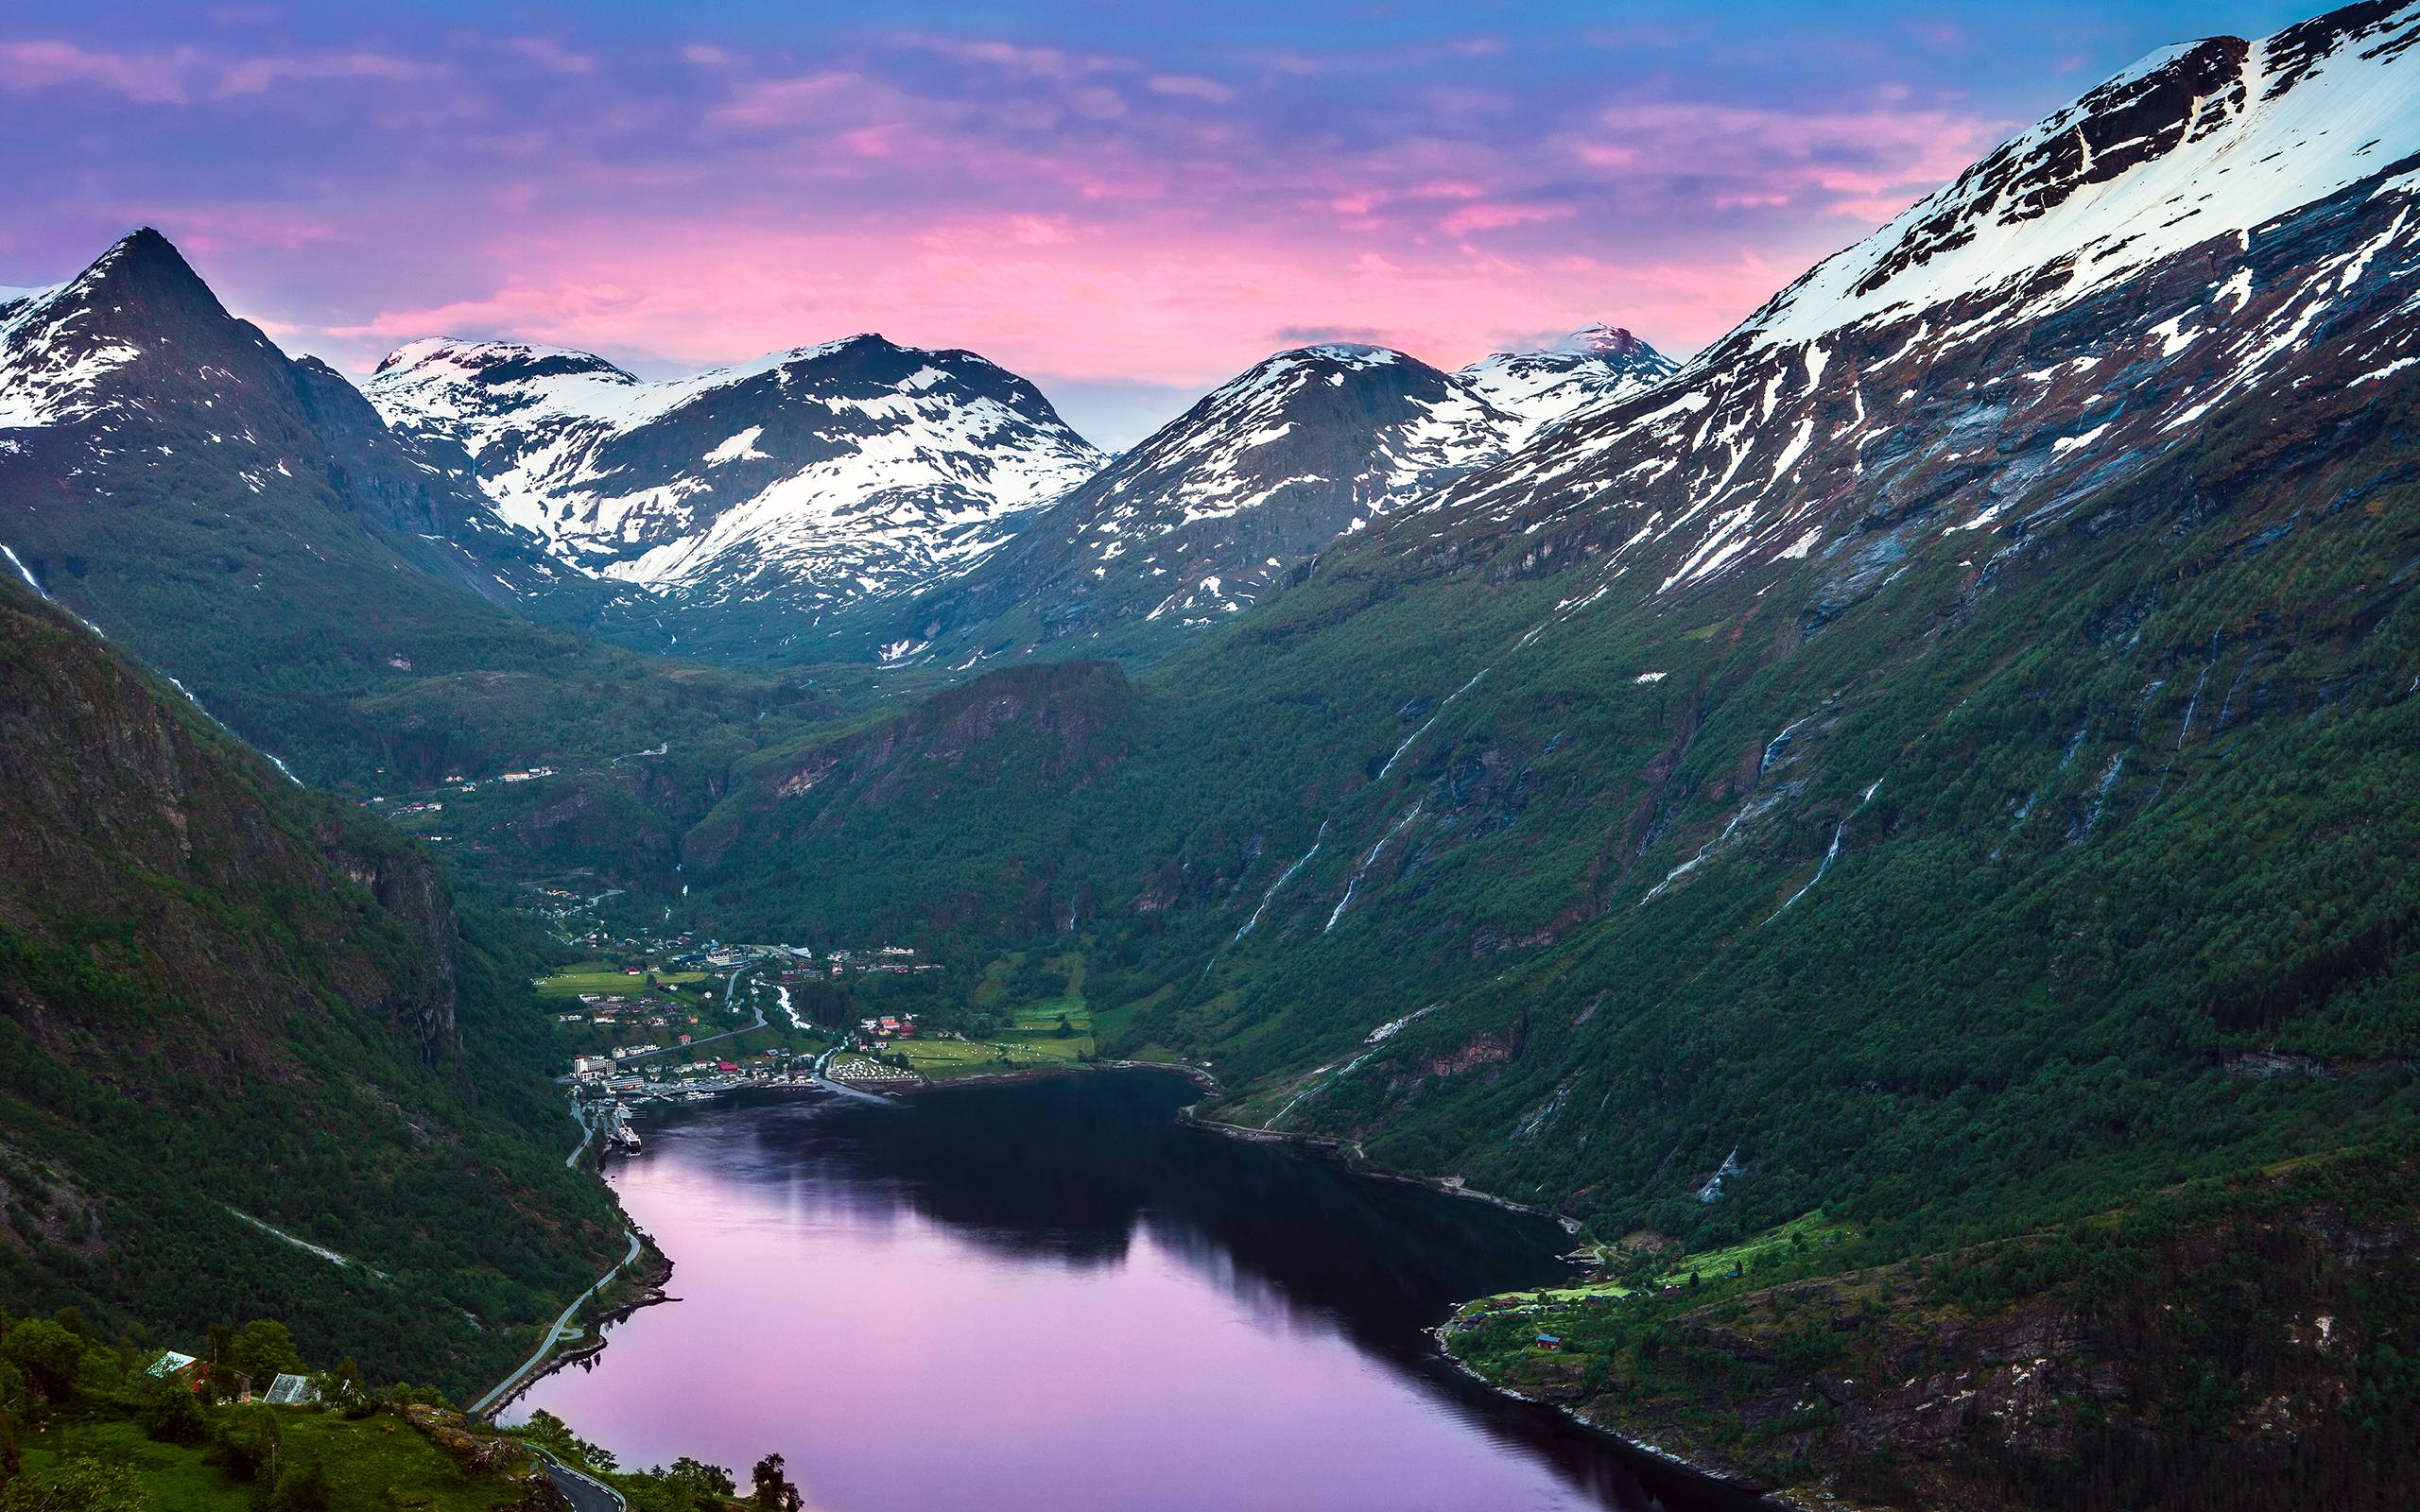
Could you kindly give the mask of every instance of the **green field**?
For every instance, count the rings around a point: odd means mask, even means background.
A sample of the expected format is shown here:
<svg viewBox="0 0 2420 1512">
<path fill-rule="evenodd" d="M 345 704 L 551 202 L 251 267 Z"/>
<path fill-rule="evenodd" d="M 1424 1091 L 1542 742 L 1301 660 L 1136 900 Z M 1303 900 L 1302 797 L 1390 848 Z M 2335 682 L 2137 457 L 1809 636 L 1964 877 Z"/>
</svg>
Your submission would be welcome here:
<svg viewBox="0 0 2420 1512">
<path fill-rule="evenodd" d="M 995 1036 L 977 1040 L 901 1040 L 892 1042 L 892 1050 L 907 1057 L 917 1073 L 936 1080 L 960 1076 L 1074 1064 L 1094 1047 L 1091 1038 L 1079 1035 L 1062 1039 L 1050 1034 Z"/>
<path fill-rule="evenodd" d="M 518 1504 L 518 1490 L 493 1480 L 471 1481 L 428 1439 L 395 1418 L 384 1415 L 357 1421 L 308 1409 L 260 1408 L 277 1414 L 285 1455 L 297 1466 L 316 1460 L 326 1469 L 334 1508 L 413 1507 L 431 1512 L 482 1512 Z M 56 1422 L 21 1439 L 26 1471 L 39 1478 L 68 1459 L 84 1456 L 132 1471 L 159 1512 L 250 1512 L 257 1505 L 251 1486 L 205 1463 L 203 1447 L 157 1443 L 131 1421 L 120 1419 Z"/>
<path fill-rule="evenodd" d="M 1684 1255 L 1655 1275 L 1652 1286 L 1685 1285 L 1693 1273 L 1704 1281 L 1729 1277 L 1735 1266 L 1753 1268 L 1774 1257 L 1807 1247 L 1823 1247 L 1841 1243 L 1855 1234 L 1850 1225 L 1828 1220 L 1818 1211 L 1730 1246 Z M 1537 1289 L 1498 1295 L 1502 1297 L 1531 1299 L 1541 1296 L 1559 1302 L 1594 1297 L 1625 1297 L 1640 1289 L 1612 1280 L 1569 1287 Z M 1600 1263 L 1618 1265 L 1623 1255 L 1617 1246 L 1591 1246 Z"/>
<path fill-rule="evenodd" d="M 643 990 L 647 977 L 627 975 L 622 968 L 602 960 L 581 963 L 533 983 L 537 990 L 544 996 L 569 997 L 584 993 L 628 993 Z M 683 986 L 716 980 L 714 973 L 703 971 L 655 971 L 658 982 Z"/>
<path fill-rule="evenodd" d="M 1081 1034 L 1088 1034 L 1093 1027 L 1093 1020 L 1085 999 L 1079 994 L 1020 1005 L 1011 1010 L 1011 1018 L 1013 1027 L 1019 1030 L 1052 1030 L 1062 1016 L 1067 1019 L 1072 1028 Z"/>
</svg>

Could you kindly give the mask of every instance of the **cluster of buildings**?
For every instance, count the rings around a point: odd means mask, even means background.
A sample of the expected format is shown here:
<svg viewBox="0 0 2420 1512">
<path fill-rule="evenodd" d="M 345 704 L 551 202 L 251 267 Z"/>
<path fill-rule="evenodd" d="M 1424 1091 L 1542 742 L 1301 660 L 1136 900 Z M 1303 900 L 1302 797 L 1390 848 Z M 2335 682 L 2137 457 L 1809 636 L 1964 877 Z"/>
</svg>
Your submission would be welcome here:
<svg viewBox="0 0 2420 1512">
<path fill-rule="evenodd" d="M 277 1405 L 316 1405 L 320 1400 L 320 1392 L 305 1374 L 278 1372 L 267 1389 L 255 1395 L 248 1386 L 233 1399 L 241 1403 L 257 1401 Z M 210 1378 L 210 1363 L 174 1349 L 163 1350 L 147 1368 L 147 1374 L 154 1379 L 179 1382 L 199 1393 Z"/>
<path fill-rule="evenodd" d="M 626 1068 L 603 1057 L 579 1057 L 575 1063 L 575 1087 L 577 1094 L 597 1104 L 615 1116 L 628 1105 L 651 1101 L 699 1100 L 745 1087 L 807 1080 L 812 1074 L 812 1057 L 793 1057 L 779 1050 L 768 1050 L 741 1059 L 701 1058 L 679 1064 L 656 1063 Z"/>
<path fill-rule="evenodd" d="M 914 949 L 893 946 L 887 946 L 862 953 L 847 950 L 827 951 L 824 957 L 830 977 L 839 977 L 850 970 L 889 974 L 906 974 L 944 970 L 940 964 L 916 962 Z"/>
<path fill-rule="evenodd" d="M 916 1016 L 912 1014 L 897 1016 L 885 1016 L 861 1020 L 858 1026 L 863 1037 L 875 1042 L 874 1047 L 877 1051 L 887 1048 L 887 1040 L 898 1038 L 913 1038 L 917 1033 Z"/>
<path fill-rule="evenodd" d="M 399 815 L 412 815 L 442 812 L 443 802 L 436 800 L 422 800 L 396 805 L 390 808 L 386 807 L 388 800 L 381 795 L 360 800 L 358 807 L 379 807 L 388 813 Z"/>
</svg>

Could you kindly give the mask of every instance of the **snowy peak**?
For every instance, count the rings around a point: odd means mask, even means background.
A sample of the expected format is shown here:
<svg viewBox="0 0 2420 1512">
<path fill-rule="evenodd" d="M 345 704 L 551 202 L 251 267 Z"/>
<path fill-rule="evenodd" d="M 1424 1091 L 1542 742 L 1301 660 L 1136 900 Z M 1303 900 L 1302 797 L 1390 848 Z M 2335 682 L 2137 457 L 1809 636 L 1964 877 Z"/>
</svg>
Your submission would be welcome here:
<svg viewBox="0 0 2420 1512">
<path fill-rule="evenodd" d="M 1495 352 L 1462 369 L 1459 377 L 1494 405 L 1522 420 L 1521 441 L 1582 415 L 1595 413 L 1672 375 L 1677 365 L 1626 329 L 1599 323 L 1587 326 L 1536 351 Z"/>
<path fill-rule="evenodd" d="M 1668 370 L 1671 365 L 1649 344 L 1626 329 L 1599 322 L 1582 328 L 1542 349 L 1545 353 L 1584 355 L 1603 357 L 1627 367 L 1655 367 Z"/>
<path fill-rule="evenodd" d="M 122 237 L 75 279 L 50 289 L 23 291 L 0 301 L 0 430 L 58 424 L 84 418 L 108 406 L 110 380 L 166 337 L 230 321 L 214 294 L 166 238 L 147 227 Z"/>
<path fill-rule="evenodd" d="M 1674 375 L 1581 425 L 1566 425 L 1434 500 L 1434 508 L 1384 544 L 1472 556 L 1502 551 L 1515 571 L 1544 573 L 1586 559 L 1599 579 L 1570 601 L 1573 614 L 1613 593 L 1617 577 L 1659 594 L 1755 576 L 1820 575 L 1809 625 L 1817 629 L 1890 583 L 1918 551 L 1940 550 L 1984 575 L 2218 425 L 2319 428 L 2377 412 L 2420 377 L 2420 330 L 2411 318 L 2420 244 L 2420 5 L 2355 6 L 2256 43 L 2221 38 L 2158 53 L 2023 133 L 1862 243 L 1823 264 Z"/>
<path fill-rule="evenodd" d="M 1816 267 L 1706 355 L 1725 359 L 1738 341 L 1804 342 L 1860 321 L 1920 310 L 1975 292 L 2023 292 L 2036 315 L 2062 306 L 2157 260 L 2224 234 L 2247 236 L 2271 221 L 2382 172 L 2420 148 L 2420 77 L 2403 56 L 2420 38 L 2420 5 L 2370 3 L 2347 7 L 2257 42 L 2221 37 L 2155 53 L 2024 132 L 1865 240 Z"/>
<path fill-rule="evenodd" d="M 1503 455 L 1529 426 L 1462 380 L 1390 348 L 1327 343 L 1281 352 L 1232 379 L 1033 519 L 1010 545 L 923 597 L 886 644 L 890 661 L 1028 651 L 1041 639 L 1130 637 L 1214 623 L 1267 595 L 1306 559 L 1338 539 Z"/>
<path fill-rule="evenodd" d="M 594 353 L 513 343 L 435 339 L 414 342 L 389 355 L 367 387 L 372 399 L 398 428 L 457 445 L 502 518 L 544 534 L 559 556 L 581 568 L 695 603 L 764 600 L 817 613 L 856 598 L 905 590 L 996 547 L 1016 517 L 1066 490 L 1099 467 L 1099 454 L 1069 429 L 1032 384 L 969 352 L 909 349 L 870 333 L 666 382 L 645 382 Z"/>
<path fill-rule="evenodd" d="M 1525 427 L 1520 418 L 1497 407 L 1462 380 L 1388 348 L 1326 344 L 1279 352 L 1213 391 L 1180 418 L 1125 454 L 1082 491 L 1091 503 L 1083 529 L 1108 561 L 1150 538 L 1207 521 L 1274 510 L 1289 523 L 1254 531 L 1285 538 L 1281 556 L 1295 556 L 1503 453 Z"/>
</svg>

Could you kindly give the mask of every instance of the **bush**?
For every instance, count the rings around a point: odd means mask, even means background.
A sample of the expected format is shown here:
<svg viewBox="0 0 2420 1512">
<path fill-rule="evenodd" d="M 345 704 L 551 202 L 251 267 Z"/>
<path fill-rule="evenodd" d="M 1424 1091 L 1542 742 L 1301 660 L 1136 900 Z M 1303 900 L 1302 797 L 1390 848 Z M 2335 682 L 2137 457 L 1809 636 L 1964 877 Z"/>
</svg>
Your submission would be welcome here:
<svg viewBox="0 0 2420 1512">
<path fill-rule="evenodd" d="M 332 1503 L 332 1493 L 324 1468 L 317 1459 L 292 1468 L 280 1476 L 274 1491 L 268 1500 L 269 1512 L 327 1512 Z"/>
<path fill-rule="evenodd" d="M 192 1390 L 182 1381 L 169 1380 L 153 1383 L 147 1391 L 142 1414 L 143 1426 L 150 1437 L 161 1442 L 190 1445 L 205 1441 L 211 1425 L 207 1415 Z"/>
<path fill-rule="evenodd" d="M 138 1480 L 125 1468 L 106 1465 L 94 1458 L 81 1456 L 70 1459 L 43 1476 L 22 1478 L 0 1487 L 0 1512 L 149 1512 L 150 1503 Z"/>
</svg>

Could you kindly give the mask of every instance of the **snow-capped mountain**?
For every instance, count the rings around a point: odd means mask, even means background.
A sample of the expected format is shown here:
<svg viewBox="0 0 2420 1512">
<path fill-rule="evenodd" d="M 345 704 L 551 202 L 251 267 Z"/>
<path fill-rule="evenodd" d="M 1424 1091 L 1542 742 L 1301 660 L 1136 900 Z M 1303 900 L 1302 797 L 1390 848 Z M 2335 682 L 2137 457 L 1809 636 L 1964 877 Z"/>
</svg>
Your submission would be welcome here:
<svg viewBox="0 0 2420 1512">
<path fill-rule="evenodd" d="M 1253 602 L 1326 544 L 1502 455 L 1531 427 L 1527 418 L 1495 406 L 1470 383 L 1391 349 L 1322 344 L 1277 353 L 1225 384 L 1028 522 L 1010 544 L 971 570 L 941 583 L 906 610 L 885 645 L 887 660 L 954 658 L 957 641 L 972 638 L 992 650 L 1019 649 L 1036 641 L 1144 625 L 1172 628 L 1214 623 Z"/>
<path fill-rule="evenodd" d="M 1823 263 L 1668 380 L 1548 432 L 1530 449 L 1447 490 L 1402 526 L 1436 550 L 1498 555 L 1505 572 L 1549 572 L 1587 556 L 1601 559 L 1592 601 L 1621 577 L 1664 593 L 1813 559 L 1829 577 L 1818 621 L 1876 590 L 1919 538 L 1971 531 L 1977 572 L 1989 576 L 2038 534 L 2182 447 L 2240 402 L 2357 414 L 2383 380 L 2420 363 L 2420 324 L 2413 320 L 2420 248 L 2420 6 L 2355 5 L 2256 42 L 2223 37 L 2155 53 L 2017 137 L 1862 242 Z"/>
<path fill-rule="evenodd" d="M 1028 382 L 970 352 L 917 351 L 868 334 L 670 382 L 648 383 L 591 353 L 504 343 L 417 340 L 387 357 L 366 389 L 398 431 L 452 443 L 503 520 L 542 534 L 558 557 L 583 571 L 641 586 L 692 609 L 752 604 L 814 614 L 864 595 L 895 593 L 966 565 L 999 545 L 1025 514 L 1088 477 L 1103 460 Z"/>
<path fill-rule="evenodd" d="M 483 497 L 390 432 L 366 399 L 324 363 L 287 356 L 257 328 L 230 315 L 173 246 L 146 229 L 120 239 L 74 280 L 0 304 L 0 566 L 173 678 L 242 735 L 306 762 L 309 743 L 335 741 L 332 689 L 391 690 L 474 665 L 526 665 L 562 658 L 563 642 L 523 619 L 588 620 L 609 588 L 561 568 L 534 537 L 497 519 Z"/>
<path fill-rule="evenodd" d="M 1523 441 L 1550 427 L 1582 415 L 1597 412 L 1674 374 L 1677 365 L 1626 329 L 1594 323 L 1540 350 L 1497 352 L 1461 369 L 1458 376 L 1492 404 L 1528 422 Z"/>
<path fill-rule="evenodd" d="M 275 532 L 290 549 L 297 541 L 324 560 L 366 550 L 357 525 L 327 528 L 325 497 L 335 493 L 377 528 L 385 549 L 501 605 L 545 593 L 559 575 L 529 536 L 494 519 L 476 491 L 457 486 L 393 435 L 345 379 L 314 358 L 289 359 L 255 327 L 232 316 L 165 238 L 147 228 L 120 239 L 74 280 L 47 289 L 11 290 L 0 302 L 0 537 L 19 552 L 104 560 L 103 539 L 126 542 L 147 530 L 146 510 L 199 512 L 203 502 L 227 490 L 262 515 L 290 507 L 296 516 Z M 218 524 L 216 556 L 233 561 L 235 524 Z M 115 501 L 113 520 L 94 518 L 103 500 Z M 224 509 L 221 520 L 240 523 L 247 511 Z"/>
</svg>

